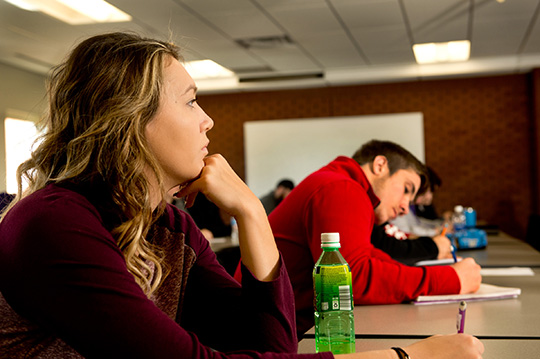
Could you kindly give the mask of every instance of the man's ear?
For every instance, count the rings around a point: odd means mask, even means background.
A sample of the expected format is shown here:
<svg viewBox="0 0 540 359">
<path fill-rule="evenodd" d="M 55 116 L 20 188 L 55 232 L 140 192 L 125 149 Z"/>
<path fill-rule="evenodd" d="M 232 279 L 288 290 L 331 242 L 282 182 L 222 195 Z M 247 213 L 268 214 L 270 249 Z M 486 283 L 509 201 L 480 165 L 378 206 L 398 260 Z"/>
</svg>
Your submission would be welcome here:
<svg viewBox="0 0 540 359">
<path fill-rule="evenodd" d="M 374 159 L 372 163 L 372 170 L 375 175 L 379 176 L 387 174 L 389 171 L 387 158 L 385 156 L 379 155 L 374 158 Z"/>
</svg>

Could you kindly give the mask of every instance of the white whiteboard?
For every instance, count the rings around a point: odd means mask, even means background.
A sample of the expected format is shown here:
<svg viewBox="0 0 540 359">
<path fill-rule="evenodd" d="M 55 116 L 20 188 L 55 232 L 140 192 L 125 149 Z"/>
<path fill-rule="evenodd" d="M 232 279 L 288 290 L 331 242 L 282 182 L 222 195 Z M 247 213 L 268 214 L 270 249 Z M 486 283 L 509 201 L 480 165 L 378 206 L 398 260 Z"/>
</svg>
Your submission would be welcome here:
<svg viewBox="0 0 540 359">
<path fill-rule="evenodd" d="M 256 121 L 244 122 L 244 138 L 246 183 L 259 198 L 274 189 L 278 181 L 284 178 L 292 179 L 297 184 L 311 173 L 325 165 L 341 154 L 350 157 L 365 143 L 371 139 L 388 140 L 400 144 L 423 162 L 425 161 L 423 119 L 422 112 L 393 114 L 323 118 Z"/>
</svg>

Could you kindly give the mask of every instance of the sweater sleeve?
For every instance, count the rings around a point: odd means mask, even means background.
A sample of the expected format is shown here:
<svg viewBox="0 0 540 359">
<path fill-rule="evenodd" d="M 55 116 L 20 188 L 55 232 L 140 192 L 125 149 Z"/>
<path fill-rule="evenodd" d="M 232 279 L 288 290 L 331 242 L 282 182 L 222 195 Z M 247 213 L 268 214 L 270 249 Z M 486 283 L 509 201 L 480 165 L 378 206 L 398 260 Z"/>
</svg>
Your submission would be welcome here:
<svg viewBox="0 0 540 359">
<path fill-rule="evenodd" d="M 247 349 L 263 352 L 297 352 L 297 340 L 294 316 L 294 300 L 290 283 L 285 266 L 280 258 L 279 277 L 270 282 L 260 282 L 242 265 L 242 285 L 232 278 L 217 261 L 214 253 L 203 238 L 205 243 L 197 256 L 196 264 L 191 270 L 186 291 L 186 296 L 180 323 L 185 328 L 196 333 L 201 341 L 220 351 Z M 190 308 L 201 308 L 201 310 L 190 310 Z"/>
<path fill-rule="evenodd" d="M 373 247 L 371 240 L 371 232 L 375 221 L 373 207 L 364 189 L 353 181 L 343 180 L 331 182 L 321 187 L 317 192 L 313 194 L 307 207 L 303 220 L 308 231 L 309 245 L 315 260 L 320 254 L 320 233 L 327 232 L 339 232 L 341 240 L 341 253 L 349 264 L 353 275 L 353 293 L 355 304 L 389 304 L 412 300 L 420 295 L 427 295 L 459 293 L 460 287 L 459 279 L 453 268 L 446 266 L 424 267 L 410 267 L 397 262 L 385 253 Z"/>
<path fill-rule="evenodd" d="M 234 318 L 226 316 L 212 316 L 220 311 L 236 310 L 222 305 L 231 301 L 231 288 L 247 298 L 255 308 L 259 303 L 263 309 L 254 308 L 260 318 L 253 321 L 272 327 L 271 334 L 276 335 L 277 345 L 267 345 L 266 349 L 290 350 L 294 334 L 288 335 L 292 331 L 286 303 L 272 306 L 271 301 L 290 300 L 286 274 L 283 269 L 275 283 L 260 283 L 251 278 L 244 291 L 229 277 L 224 278 L 220 270 L 213 279 L 209 272 L 217 263 L 213 254 L 205 250 L 189 279 L 192 283 L 189 291 L 217 285 L 217 289 L 209 291 L 213 296 L 211 301 L 196 302 L 192 300 L 183 309 L 183 313 L 192 313 L 192 318 L 198 318 L 206 328 L 199 339 L 198 332 L 183 327 L 160 310 L 142 291 L 128 271 L 121 252 L 111 236 L 103 226 L 98 213 L 83 197 L 75 197 L 54 199 L 21 204 L 11 211 L 0 225 L 0 269 L 3 273 L 0 283 L 0 289 L 6 300 L 18 314 L 36 324 L 45 336 L 58 337 L 86 358 L 128 357 L 133 358 L 297 358 L 332 358 L 330 353 L 300 355 L 293 353 L 278 353 L 249 350 L 246 342 L 256 336 L 242 337 L 250 329 L 235 321 L 223 322 Z M 222 335 L 226 338 L 227 330 L 236 331 L 238 336 L 231 339 L 240 342 L 236 352 L 222 352 L 207 345 L 212 332 L 214 337 Z M 270 335 L 263 336 L 263 341 L 270 340 Z"/>
</svg>

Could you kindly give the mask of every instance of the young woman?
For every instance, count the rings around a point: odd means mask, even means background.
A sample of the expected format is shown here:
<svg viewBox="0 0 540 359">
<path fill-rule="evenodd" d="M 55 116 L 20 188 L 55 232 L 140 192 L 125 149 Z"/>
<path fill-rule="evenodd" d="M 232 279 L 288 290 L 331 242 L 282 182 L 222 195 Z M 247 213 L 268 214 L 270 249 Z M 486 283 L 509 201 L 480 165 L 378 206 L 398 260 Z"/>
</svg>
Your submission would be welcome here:
<svg viewBox="0 0 540 359">
<path fill-rule="evenodd" d="M 0 357 L 79 358 L 258 358 L 296 357 L 297 340 L 295 332 L 292 290 L 261 203 L 220 155 L 208 155 L 206 134 L 214 123 L 196 103 L 196 85 L 179 61 L 178 49 L 172 44 L 123 33 L 114 33 L 92 37 L 78 45 L 65 62 L 54 70 L 50 82 L 46 133 L 31 158 L 19 168 L 19 183 L 26 178 L 30 187 L 18 196 L 4 214 L 0 229 Z M 232 279 L 218 263 L 206 240 L 187 214 L 166 203 L 167 193 L 173 191 L 191 204 L 198 193 L 202 193 L 235 218 L 238 224 L 243 266 L 243 280 L 241 285 Z M 414 359 L 455 357 L 478 358 L 483 350 L 482 343 L 467 334 L 432 338 L 404 348 Z M 356 358 L 397 358 L 397 353 L 391 349 L 378 352 L 351 354 Z M 332 353 L 304 354 L 308 357 L 332 358 Z"/>
</svg>

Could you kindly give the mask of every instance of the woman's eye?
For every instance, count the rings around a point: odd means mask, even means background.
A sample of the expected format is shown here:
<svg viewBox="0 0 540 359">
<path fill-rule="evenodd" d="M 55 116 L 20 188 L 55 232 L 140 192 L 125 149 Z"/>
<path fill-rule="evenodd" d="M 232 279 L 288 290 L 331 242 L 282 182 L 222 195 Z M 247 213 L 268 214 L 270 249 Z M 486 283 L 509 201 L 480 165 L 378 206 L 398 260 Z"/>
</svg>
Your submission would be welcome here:
<svg viewBox="0 0 540 359">
<path fill-rule="evenodd" d="M 189 106 L 193 107 L 197 101 L 196 97 L 195 99 L 190 100 L 188 103 Z"/>
</svg>

